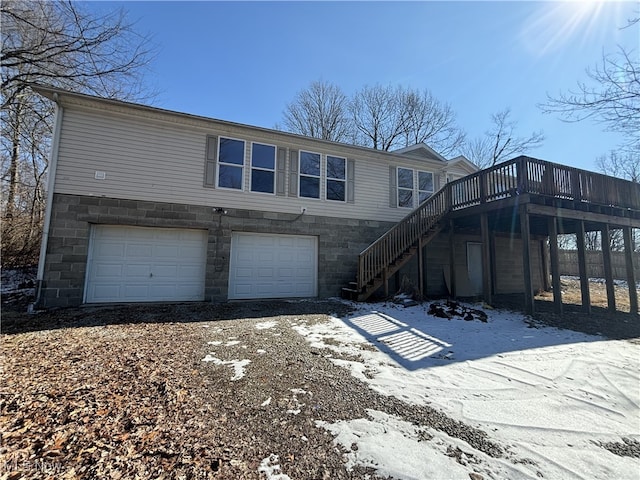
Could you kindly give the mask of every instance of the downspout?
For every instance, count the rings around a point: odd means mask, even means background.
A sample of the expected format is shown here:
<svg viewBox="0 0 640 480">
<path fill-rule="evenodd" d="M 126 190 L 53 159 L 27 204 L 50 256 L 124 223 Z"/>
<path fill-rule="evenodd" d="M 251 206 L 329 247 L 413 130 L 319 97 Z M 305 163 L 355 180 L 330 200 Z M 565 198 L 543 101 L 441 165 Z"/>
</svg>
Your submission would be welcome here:
<svg viewBox="0 0 640 480">
<path fill-rule="evenodd" d="M 49 169 L 48 184 L 42 235 L 36 282 L 36 297 L 34 303 L 29 305 L 29 312 L 32 313 L 40 306 L 44 276 L 45 260 L 47 249 L 53 200 L 55 179 L 56 173 L 62 122 L 64 110 L 58 101 L 58 93 L 53 93 L 53 100 L 55 103 L 55 119 L 53 135 L 49 157 Z"/>
</svg>

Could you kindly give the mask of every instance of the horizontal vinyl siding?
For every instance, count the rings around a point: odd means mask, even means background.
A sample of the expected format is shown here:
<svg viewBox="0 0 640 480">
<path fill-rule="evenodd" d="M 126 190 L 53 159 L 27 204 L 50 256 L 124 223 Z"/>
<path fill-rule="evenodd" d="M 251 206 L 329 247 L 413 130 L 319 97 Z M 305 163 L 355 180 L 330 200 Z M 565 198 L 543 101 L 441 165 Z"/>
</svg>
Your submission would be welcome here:
<svg viewBox="0 0 640 480">
<path fill-rule="evenodd" d="M 389 163 L 373 155 L 369 158 L 360 153 L 356 155 L 338 146 L 319 145 L 299 139 L 288 137 L 236 125 L 218 126 L 212 123 L 212 128 L 180 125 L 107 112 L 69 108 L 65 110 L 61 134 L 55 189 L 56 193 L 107 197 L 289 213 L 299 213 L 301 207 L 305 207 L 310 215 L 390 221 L 396 221 L 408 213 L 407 209 L 389 208 Z M 326 154 L 355 159 L 355 204 L 313 199 L 286 197 L 250 192 L 250 147 L 252 141 L 321 153 L 324 167 Z M 203 187 L 205 144 L 207 135 L 225 136 L 245 140 L 246 150 L 244 184 L 243 192 Z M 422 160 L 393 161 L 394 165 L 436 172 Z M 106 172 L 106 180 L 94 179 L 96 170 Z M 324 195 L 325 184 L 321 181 L 321 199 Z"/>
</svg>

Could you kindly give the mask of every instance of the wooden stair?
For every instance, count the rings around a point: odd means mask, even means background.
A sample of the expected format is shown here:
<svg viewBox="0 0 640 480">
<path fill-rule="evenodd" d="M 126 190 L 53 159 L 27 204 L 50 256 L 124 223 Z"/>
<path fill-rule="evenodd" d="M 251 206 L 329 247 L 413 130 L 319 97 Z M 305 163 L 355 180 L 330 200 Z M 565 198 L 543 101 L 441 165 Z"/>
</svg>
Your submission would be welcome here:
<svg viewBox="0 0 640 480">
<path fill-rule="evenodd" d="M 417 254 L 420 242 L 424 248 L 429 243 L 441 232 L 443 228 L 441 224 L 436 224 L 427 231 L 428 232 L 418 241 L 405 250 L 388 265 L 385 271 L 379 274 L 361 288 L 359 287 L 358 280 L 349 282 L 348 286 L 342 288 L 342 298 L 360 302 L 365 301 L 385 284 L 388 279 L 403 267 Z"/>
</svg>

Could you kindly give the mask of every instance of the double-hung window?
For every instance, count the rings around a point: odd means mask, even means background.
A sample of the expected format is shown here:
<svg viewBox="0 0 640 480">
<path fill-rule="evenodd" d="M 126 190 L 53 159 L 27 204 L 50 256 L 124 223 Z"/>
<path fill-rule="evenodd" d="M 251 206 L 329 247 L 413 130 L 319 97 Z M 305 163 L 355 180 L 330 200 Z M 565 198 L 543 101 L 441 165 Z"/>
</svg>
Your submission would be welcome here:
<svg viewBox="0 0 640 480">
<path fill-rule="evenodd" d="M 399 167 L 396 169 L 397 181 L 397 206 L 403 208 L 413 208 L 417 206 L 414 202 L 417 200 L 417 204 L 420 204 L 429 198 L 434 192 L 434 176 L 432 172 L 422 171 L 407 168 Z"/>
<path fill-rule="evenodd" d="M 397 197 L 398 203 L 398 207 L 409 208 L 413 208 L 414 177 L 414 171 L 410 169 L 398 167 L 397 170 L 397 185 L 398 193 Z"/>
<path fill-rule="evenodd" d="M 434 190 L 434 180 L 432 172 L 418 171 L 418 191 L 419 205 L 433 194 Z"/>
<path fill-rule="evenodd" d="M 326 199 L 329 200 L 340 201 L 344 202 L 346 198 L 346 159 L 341 157 L 336 157 L 327 155 L 326 160 Z"/>
<path fill-rule="evenodd" d="M 300 151 L 299 156 L 299 196 L 309 198 L 320 198 L 320 177 L 321 171 L 320 162 L 320 154 L 306 151 Z"/>
<path fill-rule="evenodd" d="M 240 190 L 243 190 L 244 166 L 245 142 L 241 140 L 220 137 L 219 141 L 218 158 L 218 187 Z"/>
<path fill-rule="evenodd" d="M 251 163 L 251 191 L 254 192 L 268 193 L 273 194 L 275 191 L 275 166 L 276 146 L 252 142 Z"/>
</svg>

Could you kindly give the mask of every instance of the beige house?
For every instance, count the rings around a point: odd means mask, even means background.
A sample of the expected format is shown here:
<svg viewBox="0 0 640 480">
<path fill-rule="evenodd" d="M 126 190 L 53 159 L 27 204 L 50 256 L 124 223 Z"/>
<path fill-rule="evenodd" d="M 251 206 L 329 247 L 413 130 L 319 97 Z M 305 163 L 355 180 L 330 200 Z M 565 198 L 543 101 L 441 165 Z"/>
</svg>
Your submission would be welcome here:
<svg viewBox="0 0 640 480">
<path fill-rule="evenodd" d="M 550 233 L 546 230 L 504 229 L 503 209 L 473 210 L 487 201 L 521 201 L 522 160 L 486 175 L 463 157 L 447 160 L 426 145 L 419 144 L 393 152 L 382 151 L 49 88 L 37 87 L 35 91 L 57 103 L 57 117 L 52 146 L 46 218 L 38 275 L 39 284 L 37 306 L 45 308 L 93 303 L 175 301 L 218 301 L 252 299 L 329 297 L 344 294 L 360 299 L 397 288 L 402 276 L 408 276 L 425 295 L 451 295 L 468 296 L 531 291 L 548 285 L 548 265 L 542 245 Z"/>
<path fill-rule="evenodd" d="M 450 173 L 457 175 L 475 172 L 473 164 L 452 164 L 423 144 L 396 154 L 309 138 L 292 134 L 46 88 L 35 89 L 58 104 L 58 112 L 51 160 L 47 228 L 39 272 L 41 305 L 45 307 L 107 302 L 192 301 L 259 298 L 335 296 L 355 274 L 358 253 L 442 185 Z"/>
</svg>

